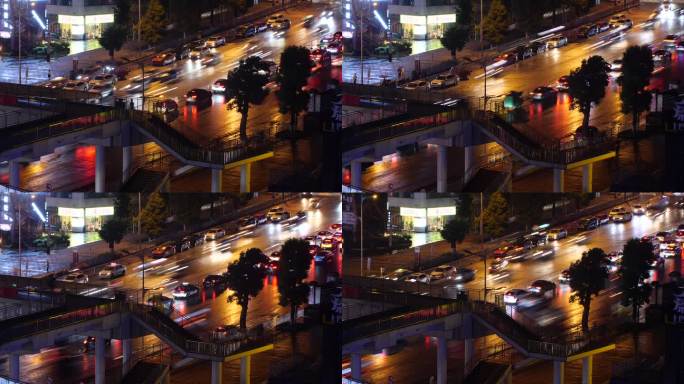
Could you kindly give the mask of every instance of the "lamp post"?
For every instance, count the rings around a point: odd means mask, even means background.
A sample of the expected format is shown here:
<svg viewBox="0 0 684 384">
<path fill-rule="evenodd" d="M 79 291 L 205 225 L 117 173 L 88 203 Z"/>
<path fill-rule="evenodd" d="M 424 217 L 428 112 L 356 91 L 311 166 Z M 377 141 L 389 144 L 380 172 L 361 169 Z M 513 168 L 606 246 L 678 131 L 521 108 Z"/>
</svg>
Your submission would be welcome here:
<svg viewBox="0 0 684 384">
<path fill-rule="evenodd" d="M 360 54 L 361 66 L 360 64 L 361 72 L 361 84 L 364 84 L 364 52 L 363 45 L 364 41 L 363 40 L 364 24 L 365 8 L 363 5 L 363 0 L 361 0 L 360 5 L 361 9 L 360 28 Z"/>
<path fill-rule="evenodd" d="M 361 258 L 360 267 L 361 265 L 360 275 L 363 276 L 363 258 L 364 246 L 363 241 L 364 235 L 363 210 L 363 206 L 365 201 L 368 197 L 364 192 L 361 196 L 360 219 L 361 235 L 360 242 L 361 250 L 360 254 Z M 374 194 L 370 196 L 372 197 L 372 199 L 376 200 L 378 195 Z"/>
<path fill-rule="evenodd" d="M 480 251 L 481 251 L 484 264 L 484 301 L 487 302 L 487 256 L 485 252 L 484 253 L 483 234 L 483 194 L 481 191 L 480 196 L 480 220 L 479 227 L 480 237 Z"/>
</svg>

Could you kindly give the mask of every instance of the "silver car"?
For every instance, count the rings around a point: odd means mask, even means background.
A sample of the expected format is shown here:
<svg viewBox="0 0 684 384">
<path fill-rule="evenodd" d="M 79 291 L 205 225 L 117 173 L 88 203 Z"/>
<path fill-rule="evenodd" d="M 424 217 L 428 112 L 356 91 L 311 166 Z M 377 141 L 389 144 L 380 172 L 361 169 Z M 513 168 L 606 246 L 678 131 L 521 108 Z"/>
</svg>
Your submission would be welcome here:
<svg viewBox="0 0 684 384">
<path fill-rule="evenodd" d="M 456 85 L 458 78 L 456 75 L 450 74 L 442 74 L 433 79 L 430 84 L 430 88 L 444 88 Z"/>
</svg>

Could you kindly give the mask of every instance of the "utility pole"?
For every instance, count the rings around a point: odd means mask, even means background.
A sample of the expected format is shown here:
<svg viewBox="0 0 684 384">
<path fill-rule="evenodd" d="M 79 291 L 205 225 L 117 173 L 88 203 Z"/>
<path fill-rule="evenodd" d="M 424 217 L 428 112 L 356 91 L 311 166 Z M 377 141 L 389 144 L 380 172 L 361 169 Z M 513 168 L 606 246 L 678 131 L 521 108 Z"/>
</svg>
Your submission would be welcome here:
<svg viewBox="0 0 684 384">
<path fill-rule="evenodd" d="M 18 56 L 19 64 L 18 68 L 19 72 L 18 81 L 19 79 L 19 84 L 22 84 L 22 25 L 21 21 L 22 17 L 21 12 L 21 1 L 17 5 L 18 32 Z"/>
<path fill-rule="evenodd" d="M 138 234 L 141 234 L 141 194 L 142 193 L 138 192 L 138 211 L 137 226 L 137 230 Z M 144 84 L 144 79 L 143 82 Z"/>
<path fill-rule="evenodd" d="M 484 72 L 484 88 L 483 107 L 483 111 L 486 111 L 487 93 L 487 67 L 484 55 L 483 34 L 483 0 L 480 0 L 480 39 L 481 59 Z"/>
<path fill-rule="evenodd" d="M 487 257 L 484 251 L 483 224 L 483 194 L 481 191 L 480 196 L 480 221 L 479 225 L 480 237 L 480 251 L 482 255 L 484 263 L 484 301 L 487 302 Z"/>
<path fill-rule="evenodd" d="M 138 0 L 138 40 L 139 42 L 142 40 L 141 37 L 141 0 Z M 144 77 L 143 79 L 143 87 L 144 85 Z"/>
<path fill-rule="evenodd" d="M 364 49 L 363 45 L 364 41 L 363 37 L 365 9 L 363 5 L 363 0 L 359 2 L 361 8 L 360 33 L 360 45 L 361 73 L 361 84 L 364 84 Z"/>
</svg>

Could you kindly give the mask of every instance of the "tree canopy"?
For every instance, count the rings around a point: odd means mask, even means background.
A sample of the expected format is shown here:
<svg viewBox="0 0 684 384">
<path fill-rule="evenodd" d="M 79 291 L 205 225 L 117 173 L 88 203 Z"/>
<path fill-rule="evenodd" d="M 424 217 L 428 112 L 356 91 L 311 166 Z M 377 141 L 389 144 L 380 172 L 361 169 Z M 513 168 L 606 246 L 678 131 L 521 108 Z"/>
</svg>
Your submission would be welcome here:
<svg viewBox="0 0 684 384">
<path fill-rule="evenodd" d="M 312 65 L 310 56 L 310 52 L 307 48 L 299 46 L 289 46 L 281 53 L 280 62 L 280 68 L 277 79 L 279 86 L 277 93 L 279 102 L 280 112 L 284 114 L 290 113 L 291 131 L 296 131 L 298 114 L 305 110 L 308 105 L 310 94 L 304 88 L 307 84 L 311 71 Z"/>
<path fill-rule="evenodd" d="M 240 128 L 240 135 L 243 140 L 247 138 L 247 124 L 250 105 L 257 105 L 262 103 L 269 93 L 265 87 L 269 80 L 267 75 L 269 68 L 267 63 L 257 56 L 251 56 L 246 59 L 240 60 L 239 65 L 228 73 L 227 79 L 226 92 L 235 98 L 237 110 L 241 115 Z"/>
<path fill-rule="evenodd" d="M 589 329 L 588 322 L 589 318 L 591 301 L 593 296 L 597 296 L 604 288 L 608 275 L 607 256 L 603 250 L 599 248 L 593 248 L 588 251 L 583 253 L 581 259 L 572 263 L 569 269 L 569 283 L 572 293 L 569 299 L 570 303 L 577 302 L 583 307 L 582 326 L 585 331 Z"/>
<path fill-rule="evenodd" d="M 502 43 L 509 24 L 508 21 L 508 12 L 505 6 L 501 0 L 492 0 L 489 10 L 483 21 L 483 30 L 484 38 L 489 42 L 495 45 Z"/>
<path fill-rule="evenodd" d="M 592 104 L 598 104 L 605 97 L 605 89 L 609 82 L 609 77 L 610 65 L 601 56 L 595 55 L 582 61 L 581 66 L 573 70 L 568 77 L 568 93 L 571 97 L 570 109 L 578 109 L 583 115 L 582 128 L 586 129 L 589 125 L 589 121 Z"/>
<path fill-rule="evenodd" d="M 638 128 L 640 114 L 648 109 L 651 101 L 651 94 L 646 88 L 649 84 L 652 73 L 654 69 L 654 65 L 651 50 L 647 45 L 641 46 L 631 46 L 624 52 L 622 60 L 622 75 L 617 79 L 621 87 L 620 93 L 621 109 L 624 114 L 632 114 L 632 123 L 633 131 L 636 132 Z"/>
<path fill-rule="evenodd" d="M 282 306 L 290 306 L 291 310 L 290 314 L 293 330 L 296 323 L 297 308 L 308 300 L 309 287 L 305 280 L 308 274 L 312 259 L 312 255 L 309 252 L 309 244 L 307 240 L 291 238 L 284 243 L 281 250 L 280 265 L 277 273 L 278 281 L 279 301 Z"/>
<path fill-rule="evenodd" d="M 240 328 L 246 329 L 246 323 L 250 298 L 256 297 L 263 288 L 266 273 L 263 267 L 268 261 L 268 257 L 258 248 L 251 248 L 241 253 L 239 259 L 235 260 L 228 266 L 226 280 L 227 286 L 231 291 L 227 298 L 228 302 L 235 302 L 241 306 L 240 323 Z"/>
</svg>

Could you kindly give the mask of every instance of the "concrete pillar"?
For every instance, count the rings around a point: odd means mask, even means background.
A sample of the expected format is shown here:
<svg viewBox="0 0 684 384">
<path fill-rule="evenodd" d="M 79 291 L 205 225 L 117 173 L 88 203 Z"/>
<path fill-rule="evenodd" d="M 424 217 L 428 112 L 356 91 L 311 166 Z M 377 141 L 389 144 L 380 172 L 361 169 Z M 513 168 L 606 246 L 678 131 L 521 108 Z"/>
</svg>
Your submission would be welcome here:
<svg viewBox="0 0 684 384">
<path fill-rule="evenodd" d="M 563 384 L 564 382 L 564 374 L 565 362 L 559 361 L 554 361 L 553 382 L 553 384 Z"/>
<path fill-rule="evenodd" d="M 130 172 L 130 168 L 132 164 L 132 147 L 128 146 L 122 146 L 122 182 L 126 182 L 127 179 L 132 176 L 129 172 Z"/>
<path fill-rule="evenodd" d="M 475 351 L 474 346 L 474 338 L 465 338 L 464 341 L 464 376 L 468 375 L 471 369 Z"/>
<path fill-rule="evenodd" d="M 357 353 L 352 353 L 351 356 L 351 378 L 357 381 L 361 381 L 362 373 L 361 374 L 362 363 L 361 358 L 361 354 Z"/>
<path fill-rule="evenodd" d="M 447 341 L 446 337 L 437 337 L 437 384 L 447 384 Z"/>
<path fill-rule="evenodd" d="M 96 360 L 95 373 L 95 384 L 105 384 L 106 380 L 105 375 L 106 367 L 105 352 L 105 338 L 101 336 L 96 336 L 96 346 L 95 356 Z"/>
<path fill-rule="evenodd" d="M 465 165 L 464 174 L 464 184 L 468 183 L 468 182 L 472 177 L 475 170 L 476 165 L 475 160 L 475 148 L 472 146 L 465 146 L 464 149 L 464 167 Z"/>
<path fill-rule="evenodd" d="M 593 163 L 585 164 L 582 168 L 582 191 L 586 193 L 588 193 L 592 192 L 593 174 Z"/>
<path fill-rule="evenodd" d="M 351 164 L 351 186 L 359 188 L 363 187 L 362 186 L 362 162 L 360 161 L 352 161 Z"/>
<path fill-rule="evenodd" d="M 132 339 L 121 339 L 122 347 L 122 354 L 123 376 L 127 373 L 131 367 L 129 366 L 132 361 Z"/>
<path fill-rule="evenodd" d="M 447 146 L 438 145 L 437 168 L 437 192 L 442 193 L 447 192 Z"/>
<path fill-rule="evenodd" d="M 13 160 L 9 160 L 9 185 L 13 187 L 17 187 L 17 188 L 21 187 L 21 182 L 20 173 L 22 165 L 19 161 Z"/>
<path fill-rule="evenodd" d="M 590 356 L 585 356 L 582 360 L 582 384 L 592 384 L 593 359 L 593 355 L 588 355 Z"/>
<path fill-rule="evenodd" d="M 222 192 L 222 177 L 223 169 L 216 169 L 212 168 L 211 171 L 211 192 L 214 193 L 218 193 Z"/>
<path fill-rule="evenodd" d="M 565 170 L 561 169 L 554 168 L 553 173 L 553 192 L 555 193 L 559 193 L 564 192 L 564 176 Z"/>
<path fill-rule="evenodd" d="M 96 145 L 96 153 L 95 176 L 95 192 L 105 192 L 106 168 L 106 160 L 105 147 L 101 145 Z"/>
<path fill-rule="evenodd" d="M 211 384 L 222 384 L 223 365 L 223 361 L 212 361 L 211 372 L 212 372 L 211 377 Z"/>
<path fill-rule="evenodd" d="M 162 384 L 170 384 L 170 371 L 163 377 L 162 382 Z M 511 384 L 513 383 L 508 383 Z"/>
<path fill-rule="evenodd" d="M 19 381 L 20 377 L 20 357 L 21 355 L 17 353 L 13 353 L 9 354 L 9 373 L 10 379 L 14 380 Z"/>
<path fill-rule="evenodd" d="M 251 169 L 252 163 L 246 163 L 240 166 L 240 193 L 246 193 L 251 192 Z"/>
<path fill-rule="evenodd" d="M 242 357 L 241 356 L 240 367 L 240 384 L 250 384 L 251 366 L 251 355 L 247 355 Z"/>
</svg>

